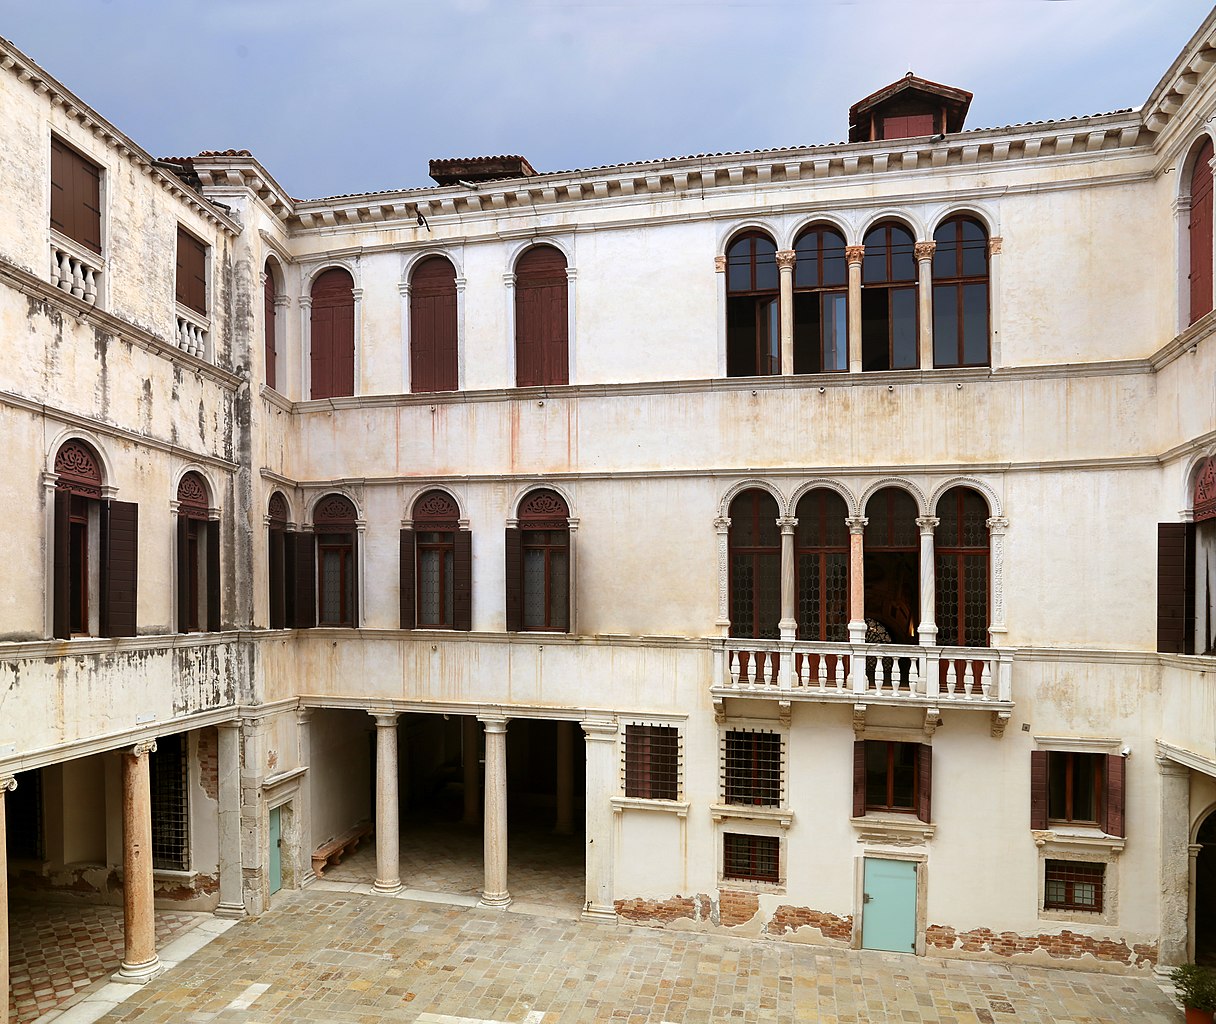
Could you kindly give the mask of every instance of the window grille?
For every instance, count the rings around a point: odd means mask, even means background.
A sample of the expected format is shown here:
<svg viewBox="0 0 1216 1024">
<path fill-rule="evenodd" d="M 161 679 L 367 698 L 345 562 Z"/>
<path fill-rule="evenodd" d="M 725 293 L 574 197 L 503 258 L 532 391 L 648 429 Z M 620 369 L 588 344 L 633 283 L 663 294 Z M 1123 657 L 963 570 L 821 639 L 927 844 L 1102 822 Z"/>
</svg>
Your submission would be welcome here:
<svg viewBox="0 0 1216 1024">
<path fill-rule="evenodd" d="M 780 839 L 776 836 L 763 836 L 723 832 L 723 878 L 776 883 L 780 882 Z"/>
<path fill-rule="evenodd" d="M 1044 909 L 1076 910 L 1101 913 L 1103 909 L 1105 864 L 1054 860 L 1047 860 L 1045 864 Z"/>
<path fill-rule="evenodd" d="M 150 782 L 152 806 L 152 842 L 153 868 L 184 871 L 189 869 L 189 822 L 187 790 L 187 741 L 183 734 L 158 738 L 156 751 L 150 755 Z"/>
<path fill-rule="evenodd" d="M 627 725 L 625 731 L 624 764 L 625 796 L 651 799 L 674 800 L 679 799 L 680 785 L 680 750 L 679 729 L 671 726 L 639 724 Z"/>
<path fill-rule="evenodd" d="M 723 748 L 722 776 L 725 803 L 734 805 L 781 806 L 783 797 L 782 772 L 783 750 L 782 736 L 778 733 L 741 730 L 731 730 L 726 733 Z"/>
</svg>

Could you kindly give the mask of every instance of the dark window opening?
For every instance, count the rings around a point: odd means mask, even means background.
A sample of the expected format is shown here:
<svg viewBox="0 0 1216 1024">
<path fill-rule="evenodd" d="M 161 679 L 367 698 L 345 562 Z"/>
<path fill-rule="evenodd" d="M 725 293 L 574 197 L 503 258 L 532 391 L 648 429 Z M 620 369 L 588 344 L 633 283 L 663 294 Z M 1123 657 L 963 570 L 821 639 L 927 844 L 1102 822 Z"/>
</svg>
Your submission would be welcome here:
<svg viewBox="0 0 1216 1024">
<path fill-rule="evenodd" d="M 679 731 L 674 727 L 651 725 L 627 725 L 625 731 L 625 796 L 645 799 L 676 800 L 679 796 Z"/>
<path fill-rule="evenodd" d="M 861 303 L 863 372 L 913 368 L 919 366 L 918 343 L 917 265 L 915 261 L 913 236 L 898 224 L 883 224 L 871 230 L 864 238 Z"/>
<path fill-rule="evenodd" d="M 458 387 L 457 289 L 455 267 L 442 256 L 432 256 L 421 261 L 411 275 L 410 308 L 410 387 L 414 393 L 453 391 Z"/>
<path fill-rule="evenodd" d="M 933 280 L 934 362 L 935 367 L 984 366 L 989 364 L 989 339 L 990 333 L 988 239 L 985 229 L 973 218 L 960 217 L 947 220 L 934 234 Z"/>
<path fill-rule="evenodd" d="M 986 500 L 972 488 L 952 488 L 939 501 L 936 512 L 939 522 L 935 530 L 936 614 L 937 642 L 944 646 L 987 647 L 989 640 L 989 532 L 987 524 L 989 512 Z"/>
<path fill-rule="evenodd" d="M 796 510 L 797 525 L 794 533 L 795 589 L 797 605 L 798 639 L 844 642 L 848 640 L 849 603 L 849 536 L 846 523 L 847 507 L 842 497 L 834 491 L 820 488 L 808 492 L 799 500 Z"/>
<path fill-rule="evenodd" d="M 733 805 L 780 806 L 782 801 L 782 738 L 778 733 L 732 730 L 726 733 L 724 748 L 723 785 L 725 803 Z"/>
<path fill-rule="evenodd" d="M 1103 909 L 1105 864 L 1056 860 L 1046 860 L 1045 865 L 1044 888 L 1044 908 L 1101 913 Z"/>
<path fill-rule="evenodd" d="M 865 745 L 865 810 L 872 811 L 916 812 L 918 808 L 918 785 L 920 745 L 912 743 L 866 740 Z"/>
<path fill-rule="evenodd" d="M 24 860 L 43 861 L 45 857 L 42 769 L 33 769 L 28 771 L 15 773 L 17 788 L 0 796 L 4 801 L 7 820 L 7 853 L 10 861 Z"/>
<path fill-rule="evenodd" d="M 559 494 L 550 490 L 538 490 L 529 493 L 520 504 L 517 528 L 508 529 L 506 546 L 507 626 L 509 630 L 569 631 L 570 587 L 570 549 L 569 508 Z"/>
<path fill-rule="evenodd" d="M 89 631 L 89 563 L 88 523 L 90 500 L 77 495 L 72 495 L 70 504 L 69 571 L 70 628 L 72 635 L 87 635 Z"/>
<path fill-rule="evenodd" d="M 780 354 L 779 291 L 775 244 L 763 234 L 746 234 L 732 242 L 727 253 L 727 376 L 775 375 L 780 373 Z"/>
<path fill-rule="evenodd" d="M 339 267 L 326 271 L 317 277 L 311 288 L 310 335 L 310 398 L 317 399 L 354 395 L 354 342 L 355 326 L 354 283 L 349 273 Z"/>
<path fill-rule="evenodd" d="M 728 536 L 731 636 L 761 639 L 776 639 L 779 635 L 780 605 L 780 538 L 776 521 L 779 515 L 778 504 L 771 494 L 760 490 L 748 490 L 735 497 L 728 510 L 731 522 Z"/>
<path fill-rule="evenodd" d="M 874 494 L 867 503 L 865 514 L 868 520 L 864 537 L 864 606 L 868 632 L 867 641 L 901 644 L 916 644 L 919 621 L 920 570 L 918 512 L 914 499 L 903 489 L 888 486 Z"/>
<path fill-rule="evenodd" d="M 1048 821 L 1075 824 L 1097 825 L 1103 820 L 1104 768 L 1105 756 L 1098 754 L 1050 751 L 1048 755 Z"/>
<path fill-rule="evenodd" d="M 742 834 L 723 832 L 723 878 L 772 883 L 780 883 L 780 837 Z"/>
<path fill-rule="evenodd" d="M 568 384 L 569 380 L 568 316 L 569 312 L 567 261 L 561 251 L 549 245 L 537 245 L 528 249 L 516 264 L 515 300 L 516 304 L 516 382 L 519 387 Z"/>
<path fill-rule="evenodd" d="M 358 624 L 356 563 L 356 509 L 348 499 L 339 494 L 329 494 L 318 503 L 313 513 L 316 553 L 318 625 L 354 627 Z"/>
<path fill-rule="evenodd" d="M 848 368 L 847 270 L 844 237 L 831 228 L 820 227 L 803 232 L 795 244 L 796 259 L 794 277 L 794 373 L 845 372 Z"/>
<path fill-rule="evenodd" d="M 454 593 L 455 531 L 427 531 L 416 533 L 418 571 L 417 620 L 419 627 L 450 628 L 454 625 Z"/>
<path fill-rule="evenodd" d="M 183 871 L 189 870 L 189 823 L 187 785 L 187 740 L 183 734 L 158 737 L 156 750 L 150 756 L 150 773 L 153 867 L 157 869 Z"/>
</svg>

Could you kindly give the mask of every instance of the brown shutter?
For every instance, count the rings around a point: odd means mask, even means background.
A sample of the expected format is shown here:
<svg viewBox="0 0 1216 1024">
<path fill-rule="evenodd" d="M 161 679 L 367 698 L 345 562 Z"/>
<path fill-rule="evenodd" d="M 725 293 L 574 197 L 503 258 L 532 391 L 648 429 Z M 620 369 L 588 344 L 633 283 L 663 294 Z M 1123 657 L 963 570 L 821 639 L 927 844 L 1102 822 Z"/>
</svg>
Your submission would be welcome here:
<svg viewBox="0 0 1216 1024">
<path fill-rule="evenodd" d="M 1103 829 L 1106 834 L 1118 837 L 1125 837 L 1125 758 L 1118 753 L 1105 756 L 1105 792 Z"/>
<path fill-rule="evenodd" d="M 522 590 L 522 534 L 518 528 L 507 528 L 505 532 L 505 592 L 506 626 L 507 631 L 520 631 L 522 624 L 523 599 Z"/>
<path fill-rule="evenodd" d="M 284 584 L 285 580 L 284 563 L 284 531 L 280 528 L 271 528 L 269 532 L 268 565 L 269 589 L 269 629 L 281 629 L 286 625 Z"/>
<path fill-rule="evenodd" d="M 568 383 L 568 288 L 567 267 L 564 255 L 553 246 L 539 245 L 528 250 L 516 264 L 516 370 L 518 386 L 556 385 Z"/>
<path fill-rule="evenodd" d="M 296 626 L 296 568 L 295 559 L 297 532 L 284 532 L 282 539 L 283 553 L 283 570 L 282 579 L 283 609 L 282 628 L 290 628 Z"/>
<path fill-rule="evenodd" d="M 918 804 L 917 811 L 917 818 L 929 824 L 932 820 L 931 796 L 932 792 L 932 747 L 927 744 L 919 744 L 917 760 L 918 784 L 917 800 Z"/>
<path fill-rule="evenodd" d="M 472 630 L 471 617 L 472 562 L 471 557 L 471 532 L 467 530 L 456 530 L 454 538 L 454 596 L 453 601 L 454 629 L 468 631 Z"/>
<path fill-rule="evenodd" d="M 860 817 L 865 816 L 866 805 L 865 794 L 865 740 L 856 740 L 854 744 L 853 759 L 853 802 L 852 813 L 853 817 Z"/>
<path fill-rule="evenodd" d="M 413 629 L 416 625 L 416 585 L 415 572 L 416 556 L 415 533 L 412 529 L 401 529 L 400 534 L 399 559 L 399 589 L 400 629 Z"/>
<path fill-rule="evenodd" d="M 71 493 L 65 490 L 55 490 L 54 495 L 54 534 L 53 538 L 54 572 L 52 581 L 53 609 L 53 636 L 68 640 L 71 636 L 70 593 L 70 519 Z"/>
<path fill-rule="evenodd" d="M 97 253 L 101 253 L 100 222 L 100 169 L 58 140 L 51 137 L 51 224 L 52 228 Z"/>
<path fill-rule="evenodd" d="M 316 626 L 316 595 L 315 590 L 316 568 L 316 537 L 310 533 L 296 533 L 294 542 L 295 588 L 295 618 L 293 625 L 298 628 L 310 628 Z"/>
<path fill-rule="evenodd" d="M 1188 235 L 1190 262 L 1190 317 L 1189 322 L 1193 323 L 1212 309 L 1213 297 L 1213 179 L 1211 165 L 1213 146 L 1208 140 L 1197 154 L 1191 177 L 1191 205 Z"/>
<path fill-rule="evenodd" d="M 349 534 L 350 546 L 350 576 L 351 604 L 349 625 L 354 628 L 360 628 L 359 596 L 360 592 L 359 569 L 359 548 L 360 540 L 357 531 L 353 531 Z"/>
<path fill-rule="evenodd" d="M 1037 830 L 1045 830 L 1048 826 L 1048 751 L 1035 750 L 1031 752 L 1031 799 L 1030 828 Z"/>
<path fill-rule="evenodd" d="M 354 367 L 354 309 L 353 282 L 347 271 L 335 268 L 320 275 L 312 287 L 310 358 L 312 384 L 310 397 L 315 399 L 353 395 Z"/>
<path fill-rule="evenodd" d="M 430 257 L 418 265 L 411 278 L 410 344 L 411 376 L 411 391 L 416 392 L 452 391 L 457 389 L 457 335 L 455 270 L 449 261 L 441 257 Z"/>
<path fill-rule="evenodd" d="M 103 561 L 101 583 L 101 635 L 114 637 L 135 636 L 137 631 L 138 507 L 135 503 L 111 501 L 101 503 L 101 545 Z"/>
<path fill-rule="evenodd" d="M 188 518 L 180 513 L 177 518 L 176 529 L 177 611 L 176 632 L 186 632 L 188 628 L 187 620 L 190 603 L 189 581 L 190 577 L 188 561 L 189 550 L 188 535 Z"/>
<path fill-rule="evenodd" d="M 271 388 L 276 388 L 275 327 L 275 286 L 273 276 L 268 268 L 265 272 L 264 297 L 264 323 L 265 375 L 266 384 Z"/>
<path fill-rule="evenodd" d="M 179 226 L 177 233 L 177 263 L 176 294 L 177 301 L 203 315 L 207 314 L 206 289 L 206 255 L 208 247 Z"/>
<path fill-rule="evenodd" d="M 220 522 L 212 520 L 207 523 L 206 534 L 207 623 L 207 630 L 213 632 L 222 630 L 221 607 L 220 546 L 219 542 Z"/>
<path fill-rule="evenodd" d="M 1192 653 L 1194 634 L 1194 554 L 1195 542 L 1194 523 L 1163 523 L 1158 526 L 1157 651 L 1164 653 Z"/>
</svg>

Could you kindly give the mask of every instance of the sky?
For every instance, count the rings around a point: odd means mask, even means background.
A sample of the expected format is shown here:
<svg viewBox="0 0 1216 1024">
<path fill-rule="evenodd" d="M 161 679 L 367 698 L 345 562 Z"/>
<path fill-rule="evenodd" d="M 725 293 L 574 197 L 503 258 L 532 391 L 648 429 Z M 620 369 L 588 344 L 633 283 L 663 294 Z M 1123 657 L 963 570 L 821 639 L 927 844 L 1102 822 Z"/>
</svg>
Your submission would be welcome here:
<svg viewBox="0 0 1216 1024">
<path fill-rule="evenodd" d="M 1211 8 L 1205 0 L 239 0 L 0 0 L 0 32 L 154 156 L 190 155 L 205 149 L 248 148 L 291 195 L 302 198 L 429 185 L 427 160 L 519 152 L 540 172 L 710 152 L 829 143 L 846 139 L 850 104 L 908 72 L 974 92 L 968 128 L 1098 113 L 1142 104 Z"/>
</svg>

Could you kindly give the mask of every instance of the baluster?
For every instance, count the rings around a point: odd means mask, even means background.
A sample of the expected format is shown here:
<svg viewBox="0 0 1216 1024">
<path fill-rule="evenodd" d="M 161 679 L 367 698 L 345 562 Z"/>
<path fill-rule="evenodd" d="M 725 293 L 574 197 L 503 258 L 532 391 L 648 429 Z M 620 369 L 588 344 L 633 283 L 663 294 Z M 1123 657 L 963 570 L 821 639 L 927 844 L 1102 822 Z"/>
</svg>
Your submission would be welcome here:
<svg viewBox="0 0 1216 1024">
<path fill-rule="evenodd" d="M 835 667 L 835 684 L 837 691 L 845 691 L 845 686 L 846 670 L 845 666 L 846 658 L 842 655 L 838 653 L 836 656 Z"/>
<path fill-rule="evenodd" d="M 886 672 L 882 656 L 875 657 L 874 689 L 878 694 L 882 694 L 886 678 Z"/>
<path fill-rule="evenodd" d="M 817 676 L 818 688 L 822 691 L 826 689 L 828 676 L 827 663 L 828 654 L 820 654 L 816 656 L 818 660 L 817 669 Z M 837 663 L 840 659 L 837 655 Z"/>
<path fill-rule="evenodd" d="M 728 672 L 730 679 L 730 686 L 735 689 L 740 688 L 740 682 L 742 655 L 741 652 L 736 651 L 728 652 Z"/>
<path fill-rule="evenodd" d="M 52 247 L 51 254 L 51 261 L 50 282 L 53 286 L 58 287 L 60 283 L 59 253 Z"/>
<path fill-rule="evenodd" d="M 74 297 L 79 298 L 83 297 L 84 291 L 84 285 L 81 261 L 73 259 L 70 263 L 72 274 L 72 282 L 71 293 Z"/>
<path fill-rule="evenodd" d="M 809 687 L 810 683 L 810 654 L 802 654 L 800 657 L 798 670 L 797 674 L 798 678 L 798 685 L 801 687 Z"/>
<path fill-rule="evenodd" d="M 949 696 L 952 697 L 956 694 L 957 678 L 955 658 L 949 658 L 947 661 L 946 684 L 946 691 Z"/>
<path fill-rule="evenodd" d="M 986 660 L 982 663 L 980 685 L 982 696 L 986 699 L 991 698 L 992 681 L 991 664 Z"/>
<path fill-rule="evenodd" d="M 963 664 L 964 668 L 963 687 L 964 695 L 965 699 L 972 699 L 975 695 L 973 691 L 975 682 L 973 664 L 970 659 L 964 659 Z"/>
<path fill-rule="evenodd" d="M 91 305 L 95 304 L 97 293 L 95 275 L 94 270 L 86 265 L 84 277 L 84 300 Z"/>
</svg>

